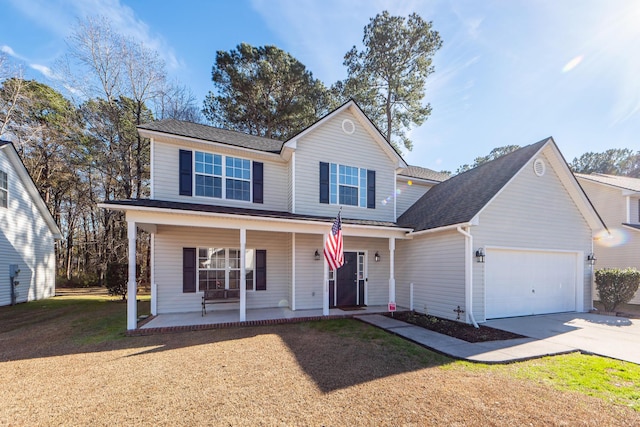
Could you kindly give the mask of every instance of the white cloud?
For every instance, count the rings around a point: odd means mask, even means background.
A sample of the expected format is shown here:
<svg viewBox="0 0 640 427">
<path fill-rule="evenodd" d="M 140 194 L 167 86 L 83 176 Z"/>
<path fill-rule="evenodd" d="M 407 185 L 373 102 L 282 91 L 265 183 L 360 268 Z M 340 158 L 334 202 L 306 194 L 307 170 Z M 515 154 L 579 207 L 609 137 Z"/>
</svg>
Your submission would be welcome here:
<svg viewBox="0 0 640 427">
<path fill-rule="evenodd" d="M 2 45 L 1 47 L 0 45 L 0 51 L 1 51 L 13 57 L 17 57 L 17 56 L 15 52 L 10 46 L 6 45 Z"/>
<path fill-rule="evenodd" d="M 39 72 L 49 79 L 57 79 L 57 77 L 53 71 L 48 67 L 44 65 L 38 64 L 29 64 L 29 67 Z"/>
</svg>

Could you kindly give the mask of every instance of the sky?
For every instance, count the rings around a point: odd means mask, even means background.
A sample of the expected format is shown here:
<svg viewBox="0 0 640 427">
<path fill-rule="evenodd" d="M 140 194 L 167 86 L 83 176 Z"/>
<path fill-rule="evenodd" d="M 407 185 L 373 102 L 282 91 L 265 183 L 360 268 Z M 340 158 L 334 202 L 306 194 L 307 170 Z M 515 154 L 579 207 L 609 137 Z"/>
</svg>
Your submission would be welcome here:
<svg viewBox="0 0 640 427">
<path fill-rule="evenodd" d="M 114 29 L 158 51 L 165 62 L 170 77 L 189 87 L 201 103 L 212 88 L 211 73 L 217 50 L 229 51 L 244 41 L 255 46 L 274 45 L 290 53 L 327 86 L 346 77 L 343 56 L 353 46 L 362 47 L 363 28 L 377 14 L 387 9 L 392 15 L 406 16 L 415 11 L 439 32 L 444 44 L 434 57 L 435 72 L 427 80 L 425 103 L 431 103 L 432 113 L 425 123 L 409 132 L 415 148 L 403 154 L 407 163 L 449 172 L 503 145 L 528 145 L 552 135 L 568 163 L 585 152 L 601 152 L 613 147 L 640 150 L 640 1 L 634 0 L 223 0 L 150 1 L 140 0 L 0 0 L 3 16 L 0 28 L 0 49 L 25 70 L 25 77 L 57 86 L 51 70 L 67 49 L 66 40 L 80 18 L 101 15 L 111 20 Z"/>
</svg>

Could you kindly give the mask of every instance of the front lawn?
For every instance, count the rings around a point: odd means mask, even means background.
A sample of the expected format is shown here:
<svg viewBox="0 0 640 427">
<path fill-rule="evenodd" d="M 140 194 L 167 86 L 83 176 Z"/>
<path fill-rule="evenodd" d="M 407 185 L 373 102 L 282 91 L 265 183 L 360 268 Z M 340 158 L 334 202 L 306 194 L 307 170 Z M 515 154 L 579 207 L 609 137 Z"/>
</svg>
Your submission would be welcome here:
<svg viewBox="0 0 640 427">
<path fill-rule="evenodd" d="M 640 425 L 640 366 L 592 356 L 574 355 L 553 357 L 508 365 L 486 365 L 455 361 L 355 320 L 322 321 L 294 324 L 235 328 L 139 337 L 124 337 L 126 304 L 104 297 L 85 298 L 77 295 L 10 307 L 0 307 L 0 417 L 0 425 L 320 425 Z M 141 301 L 139 311 L 144 312 L 148 301 Z"/>
</svg>

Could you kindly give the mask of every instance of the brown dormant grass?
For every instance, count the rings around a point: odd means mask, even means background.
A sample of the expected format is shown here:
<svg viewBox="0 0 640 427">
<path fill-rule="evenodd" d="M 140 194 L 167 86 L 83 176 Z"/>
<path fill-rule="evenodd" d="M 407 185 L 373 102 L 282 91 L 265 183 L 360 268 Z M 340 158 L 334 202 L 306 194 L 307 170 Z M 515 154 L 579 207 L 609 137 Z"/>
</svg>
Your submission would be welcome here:
<svg viewBox="0 0 640 427">
<path fill-rule="evenodd" d="M 153 336 L 111 339 L 96 342 L 78 334 L 88 322 L 81 313 L 66 306 L 58 315 L 41 316 L 39 322 L 30 322 L 23 309 L 0 307 L 0 425 L 106 425 L 303 425 L 320 426 L 371 425 L 445 425 L 449 426 L 508 425 L 640 425 L 640 417 L 637 412 L 574 392 L 561 392 L 529 380 L 510 378 L 505 371 L 468 367 L 355 321 L 322 322 L 180 333 Z M 105 317 L 124 310 L 124 304 L 104 301 L 102 306 L 92 307 L 92 316 Z M 22 318 L 21 322 L 2 323 L 13 317 Z"/>
</svg>

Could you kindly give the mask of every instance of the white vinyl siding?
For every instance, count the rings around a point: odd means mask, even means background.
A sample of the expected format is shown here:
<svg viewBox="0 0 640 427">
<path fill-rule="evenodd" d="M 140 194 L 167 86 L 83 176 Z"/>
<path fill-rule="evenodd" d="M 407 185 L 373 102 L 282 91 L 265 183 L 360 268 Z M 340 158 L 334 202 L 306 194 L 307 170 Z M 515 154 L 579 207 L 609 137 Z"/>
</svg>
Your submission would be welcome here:
<svg viewBox="0 0 640 427">
<path fill-rule="evenodd" d="M 288 169 L 286 164 L 262 158 L 249 159 L 249 160 L 262 162 L 264 166 L 263 178 L 264 186 L 264 203 L 248 203 L 244 201 L 225 198 L 216 198 L 195 196 L 195 185 L 194 189 L 194 196 L 179 196 L 179 149 L 192 150 L 194 158 L 196 151 L 203 151 L 221 155 L 223 160 L 222 169 L 226 167 L 224 160 L 225 156 L 236 158 L 242 157 L 248 159 L 249 154 L 241 156 L 236 152 L 227 152 L 219 149 L 219 152 L 213 153 L 213 148 L 193 143 L 185 143 L 181 145 L 175 145 L 154 139 L 153 173 L 154 179 L 152 183 L 154 198 L 160 200 L 193 203 L 198 203 L 256 209 L 286 211 L 288 207 L 288 192 L 287 179 Z"/>
<path fill-rule="evenodd" d="M 621 226 L 626 220 L 626 211 L 627 207 L 626 198 L 623 194 L 621 189 L 602 184 L 592 183 L 585 179 L 579 179 L 580 183 L 611 233 L 613 237 L 595 240 L 594 251 L 597 258 L 594 269 L 609 268 L 622 268 L 633 267 L 640 270 L 640 231 Z M 631 219 L 638 208 L 637 201 L 632 199 L 631 208 Z M 630 302 L 634 304 L 640 304 L 640 290 Z M 593 297 L 597 300 L 597 294 Z"/>
<path fill-rule="evenodd" d="M 11 304 L 9 269 L 9 264 L 18 264 L 20 271 L 17 279 L 20 284 L 16 287 L 17 295 L 17 302 L 23 302 L 55 296 L 55 271 L 54 238 L 51 231 L 28 192 L 24 184 L 18 176 L 11 162 L 0 149 L 0 169 L 7 173 L 7 189 L 10 196 L 8 207 L 0 209 L 0 277 L 0 306 Z"/>
<path fill-rule="evenodd" d="M 480 215 L 479 225 L 471 228 L 474 243 L 473 252 L 481 247 L 499 247 L 530 250 L 583 252 L 586 256 L 592 249 L 591 229 L 564 187 L 554 169 L 550 165 L 547 156 L 552 147 L 548 147 L 542 154 L 547 166 L 544 176 L 537 176 L 533 171 L 533 158 L 524 168 L 485 209 Z M 473 262 L 474 315 L 477 321 L 485 321 L 485 311 L 484 264 Z M 591 306 L 591 284 L 592 276 L 590 267 L 583 259 L 584 281 L 584 298 L 583 305 L 587 311 Z"/>
<path fill-rule="evenodd" d="M 396 198 L 397 210 L 397 217 L 399 217 L 432 187 L 434 184 L 426 184 L 412 181 L 403 177 L 397 180 Z"/>
<path fill-rule="evenodd" d="M 416 236 L 413 240 L 397 241 L 396 248 L 396 301 L 399 306 L 409 307 L 410 299 L 410 283 L 414 283 L 414 309 L 418 312 L 455 320 L 457 315 L 453 310 L 459 306 L 464 309 L 465 305 L 465 247 L 464 236 L 454 231 L 439 233 Z"/>
<path fill-rule="evenodd" d="M 322 255 L 323 235 L 304 234 L 298 233 L 296 237 L 296 310 L 309 309 L 322 309 L 323 279 L 323 271 L 324 261 L 322 257 L 317 262 L 314 258 L 315 249 Z M 364 261 L 366 269 L 365 296 L 368 305 L 384 305 L 388 304 L 389 282 L 389 262 L 388 239 L 375 239 L 351 236 L 344 236 L 344 252 L 364 252 L 367 257 Z M 376 263 L 373 258 L 376 251 L 381 255 L 381 261 Z"/>
<path fill-rule="evenodd" d="M 297 213 L 334 217 L 337 213 L 337 205 L 320 203 L 319 184 L 319 162 L 342 164 L 376 171 L 376 198 L 375 209 L 363 209 L 357 206 L 343 205 L 343 217 L 391 221 L 395 221 L 393 197 L 395 174 L 395 165 L 373 138 L 350 112 L 346 111 L 330 119 L 297 141 L 295 168 L 296 196 L 295 204 Z M 355 124 L 354 134 L 346 134 L 342 129 L 343 119 L 351 119 Z"/>
<path fill-rule="evenodd" d="M 158 299 L 158 313 L 196 312 L 201 309 L 201 292 L 183 293 L 182 284 L 182 249 L 186 247 L 203 248 L 212 247 L 239 248 L 239 230 L 232 230 L 168 226 L 159 226 L 155 238 L 155 277 Z M 262 232 L 247 230 L 246 248 L 265 249 L 267 256 L 267 291 L 247 291 L 247 309 L 289 306 L 290 272 L 290 239 L 288 234 L 280 233 Z M 206 310 L 229 309 L 238 308 L 238 304 L 229 304 L 213 305 Z"/>
</svg>

